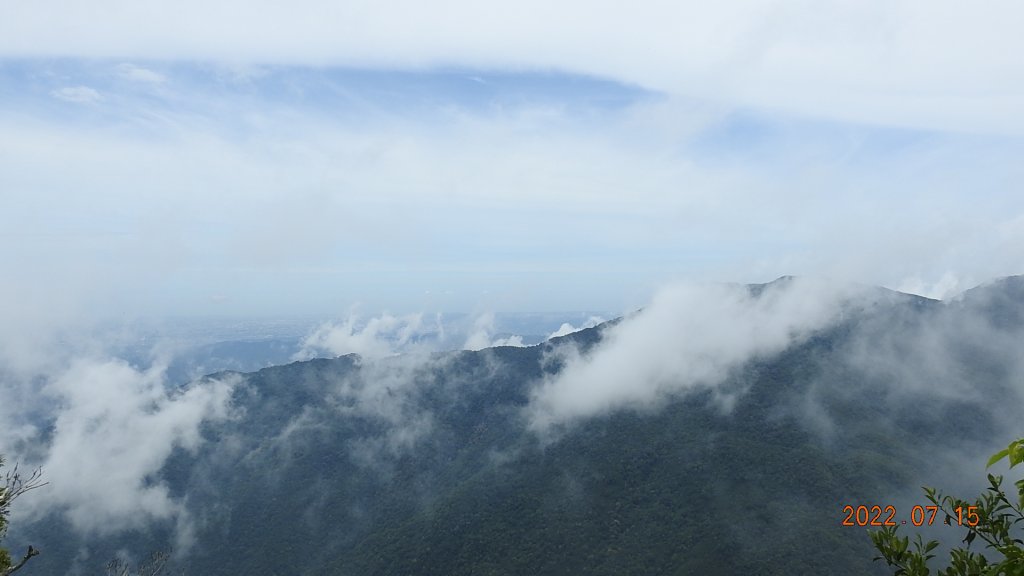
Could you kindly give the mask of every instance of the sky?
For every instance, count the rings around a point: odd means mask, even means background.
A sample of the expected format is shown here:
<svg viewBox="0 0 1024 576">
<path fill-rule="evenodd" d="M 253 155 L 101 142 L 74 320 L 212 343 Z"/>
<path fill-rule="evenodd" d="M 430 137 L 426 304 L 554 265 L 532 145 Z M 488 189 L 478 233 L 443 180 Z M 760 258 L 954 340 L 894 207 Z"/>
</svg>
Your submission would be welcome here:
<svg viewBox="0 0 1024 576">
<path fill-rule="evenodd" d="M 0 311 L 22 325 L 60 325 L 82 316 L 338 315 L 356 305 L 371 313 L 497 312 L 591 310 L 619 313 L 642 306 L 660 286 L 677 281 L 764 282 L 786 274 L 839 278 L 945 298 L 988 279 L 1024 272 L 1024 167 L 1024 66 L 1020 66 L 1022 5 L 1012 2 L 828 2 L 787 1 L 586 3 L 374 2 L 91 2 L 4 0 L 0 31 L 0 256 L 4 271 Z"/>
</svg>

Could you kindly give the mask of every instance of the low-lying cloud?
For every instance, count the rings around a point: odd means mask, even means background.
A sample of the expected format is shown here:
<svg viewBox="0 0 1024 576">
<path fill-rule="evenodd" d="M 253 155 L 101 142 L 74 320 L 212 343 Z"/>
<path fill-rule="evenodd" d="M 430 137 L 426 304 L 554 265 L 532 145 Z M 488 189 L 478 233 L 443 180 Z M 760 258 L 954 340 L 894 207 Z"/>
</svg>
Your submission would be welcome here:
<svg viewBox="0 0 1024 576">
<path fill-rule="evenodd" d="M 399 316 L 386 313 L 363 320 L 353 311 L 344 321 L 323 323 L 302 340 L 300 350 L 292 356 L 293 360 L 306 360 L 317 357 L 356 354 L 365 359 L 374 360 L 408 353 L 417 354 L 457 349 L 478 351 L 485 348 L 501 346 L 525 346 L 522 335 L 498 333 L 495 313 L 485 312 L 475 316 L 445 320 L 439 312 L 427 321 L 423 312 Z M 562 329 L 576 330 L 566 323 Z"/>
<path fill-rule="evenodd" d="M 570 334 L 584 329 L 596 327 L 598 325 L 606 321 L 604 318 L 597 316 L 592 316 L 578 327 L 575 326 L 568 322 L 564 323 L 555 331 L 548 335 L 547 339 L 549 340 Z"/>
<path fill-rule="evenodd" d="M 493 313 L 484 313 L 475 318 L 472 329 L 465 341 L 462 348 L 466 350 L 476 351 L 491 347 L 508 346 L 521 347 L 525 345 L 522 337 L 517 335 L 510 335 L 498 337 L 495 336 L 495 317 Z"/>
<path fill-rule="evenodd" d="M 141 527 L 155 519 L 173 518 L 184 512 L 181 504 L 170 497 L 166 484 L 153 480 L 174 447 L 196 450 L 200 443 L 199 426 L 204 420 L 218 420 L 227 417 L 230 394 L 236 380 L 210 381 L 171 393 L 165 388 L 161 368 L 140 371 L 120 361 L 91 362 L 78 361 L 48 387 L 48 393 L 64 407 L 57 416 L 47 456 L 42 465 L 53 488 L 45 500 L 46 506 L 64 510 L 74 526 L 85 531 L 107 532 L 117 527 Z"/>
<path fill-rule="evenodd" d="M 885 393 L 892 399 L 919 399 L 935 400 L 940 399 L 975 403 L 991 393 L 1003 398 L 1007 392 L 1019 399 L 1024 398 L 1024 328 L 1013 319 L 1020 302 L 1001 302 L 1006 286 L 984 288 L 959 294 L 943 303 L 932 303 L 927 313 L 909 314 L 897 318 L 873 317 L 862 322 L 855 336 L 848 344 L 842 357 L 845 364 L 861 373 L 866 381 L 886 384 Z M 1020 420 L 1017 411 L 1005 406 L 990 405 L 990 417 L 1009 412 L 1012 423 Z"/>
<path fill-rule="evenodd" d="M 339 356 L 353 353 L 365 358 L 376 359 L 394 355 L 408 350 L 416 345 L 426 334 L 422 313 L 403 316 L 395 316 L 385 313 L 363 322 L 353 312 L 343 321 L 335 323 L 329 322 L 321 325 L 303 340 L 301 350 L 293 356 L 294 360 L 306 360 L 326 353 L 335 356 Z M 440 316 L 437 316 L 434 333 L 443 334 Z"/>
<path fill-rule="evenodd" d="M 731 369 L 750 359 L 777 353 L 837 319 L 842 311 L 842 304 L 850 299 L 858 289 L 809 279 L 787 279 L 770 284 L 757 296 L 746 287 L 735 285 L 722 286 L 689 284 L 677 285 L 661 290 L 647 308 L 606 329 L 602 342 L 585 354 L 570 344 L 555 353 L 565 366 L 559 373 L 544 380 L 533 393 L 528 410 L 529 426 L 540 433 L 577 419 L 606 413 L 621 408 L 643 409 L 652 407 L 673 395 L 703 387 L 714 386 L 725 378 Z"/>
<path fill-rule="evenodd" d="M 168 386 L 163 362 L 142 370 L 122 360 L 75 351 L 69 356 L 54 349 L 51 368 L 30 373 L 9 371 L 0 375 L 0 405 L 12 431 L 0 440 L 0 453 L 26 467 L 41 466 L 48 486 L 22 499 L 14 512 L 18 524 L 55 512 L 62 513 L 76 530 L 86 534 L 110 534 L 146 526 L 155 521 L 167 521 L 176 526 L 177 547 L 186 548 L 191 544 L 192 522 L 183 501 L 173 496 L 158 474 L 175 448 L 194 451 L 202 444 L 201 423 L 222 420 L 230 416 L 230 397 L 239 377 L 208 380 L 177 388 Z"/>
</svg>

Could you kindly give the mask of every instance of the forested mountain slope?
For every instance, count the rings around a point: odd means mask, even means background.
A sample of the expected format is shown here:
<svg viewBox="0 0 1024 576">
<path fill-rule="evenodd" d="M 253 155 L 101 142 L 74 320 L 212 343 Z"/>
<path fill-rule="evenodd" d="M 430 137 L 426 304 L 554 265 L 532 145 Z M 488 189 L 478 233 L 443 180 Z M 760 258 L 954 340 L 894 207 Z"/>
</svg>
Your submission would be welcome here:
<svg viewBox="0 0 1024 576">
<path fill-rule="evenodd" d="M 713 350 L 686 348 L 685 340 L 716 341 L 710 327 L 697 331 L 690 316 L 679 316 L 677 338 L 687 366 L 706 361 L 711 368 L 695 373 L 657 366 L 650 369 L 619 362 L 595 375 L 592 395 L 607 395 L 585 412 L 567 408 L 556 394 L 566 375 L 581 374 L 629 343 L 631 329 L 653 313 L 662 327 L 676 321 L 657 303 L 633 316 L 534 346 L 363 359 L 353 355 L 288 364 L 241 375 L 232 393 L 231 418 L 204 425 L 198 449 L 177 448 L 152 483 L 165 483 L 186 511 L 175 520 L 131 532 L 85 538 L 69 528 L 58 513 L 20 530 L 47 553 L 34 560 L 33 573 L 60 574 L 97 566 L 121 549 L 138 554 L 172 546 L 187 574 L 860 574 L 883 573 L 863 527 L 842 526 L 844 505 L 893 504 L 906 519 L 923 483 L 959 488 L 981 477 L 986 450 L 1020 434 L 1024 316 L 1023 284 L 1018 276 L 980 287 L 948 303 L 877 289 L 859 289 L 840 299 L 823 321 L 780 329 L 778 339 L 721 360 Z M 741 308 L 767 322 L 790 312 L 788 300 L 764 304 L 798 280 L 784 279 L 744 289 Z M 726 342 L 760 339 L 772 326 L 735 317 L 737 338 L 725 324 Z"/>
</svg>

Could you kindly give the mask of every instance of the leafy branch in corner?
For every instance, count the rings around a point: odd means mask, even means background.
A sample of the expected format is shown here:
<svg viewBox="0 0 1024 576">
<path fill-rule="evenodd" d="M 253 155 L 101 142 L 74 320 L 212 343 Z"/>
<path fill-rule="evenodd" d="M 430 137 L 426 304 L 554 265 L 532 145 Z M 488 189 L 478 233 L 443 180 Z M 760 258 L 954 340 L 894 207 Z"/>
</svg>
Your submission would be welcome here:
<svg viewBox="0 0 1024 576">
<path fill-rule="evenodd" d="M 963 541 L 965 546 L 951 549 L 949 568 L 935 572 L 940 576 L 1024 576 L 1024 540 L 1014 536 L 1019 524 L 1024 523 L 1024 479 L 1016 481 L 1017 497 L 1011 500 L 1002 488 L 1003 476 L 988 474 L 989 485 L 973 504 L 927 487 L 923 488 L 927 499 L 944 514 L 946 523 L 962 525 L 968 529 Z M 874 545 L 881 555 L 874 560 L 885 560 L 888 566 L 895 567 L 895 576 L 927 576 L 931 574 L 928 562 L 936 556 L 932 553 L 939 544 L 933 540 L 925 543 L 918 533 L 911 550 L 909 538 L 897 536 L 898 526 L 888 526 L 876 531 L 868 531 Z M 1024 462 L 1024 438 L 1010 442 L 1009 447 L 993 455 L 988 462 L 988 468 L 1004 459 L 1008 460 L 1011 469 Z M 982 553 L 970 548 L 975 541 L 985 542 L 985 548 L 995 552 L 997 560 L 991 560 Z"/>
</svg>

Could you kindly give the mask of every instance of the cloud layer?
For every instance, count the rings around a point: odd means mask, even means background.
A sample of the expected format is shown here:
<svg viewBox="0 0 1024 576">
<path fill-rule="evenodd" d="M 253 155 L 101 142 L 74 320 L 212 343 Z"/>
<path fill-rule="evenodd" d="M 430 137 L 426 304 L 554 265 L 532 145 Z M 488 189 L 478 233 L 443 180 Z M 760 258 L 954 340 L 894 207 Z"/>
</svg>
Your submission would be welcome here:
<svg viewBox="0 0 1024 576">
<path fill-rule="evenodd" d="M 142 527 L 154 520 L 175 517 L 183 512 L 181 504 L 172 499 L 166 486 L 153 480 L 174 447 L 193 450 L 200 444 L 199 427 L 203 420 L 225 419 L 233 381 L 209 382 L 169 395 L 158 371 L 140 372 L 119 362 L 88 363 L 79 361 L 49 386 L 48 393 L 66 408 L 58 413 L 46 459 L 42 464 L 53 488 L 42 502 L 47 507 L 65 510 L 73 525 L 82 530 L 101 532 Z"/>
<path fill-rule="evenodd" d="M 630 310 L 645 302 L 653 287 L 679 278 L 760 282 L 783 274 L 824 275 L 928 292 L 951 277 L 959 287 L 1014 272 L 1024 258 L 1024 206 L 1015 191 L 1024 176 L 1016 161 L 1024 146 L 1016 139 L 938 135 L 747 114 L 574 77 L 485 76 L 494 86 L 473 93 L 466 75 L 364 74 L 334 70 L 270 69 L 254 79 L 237 80 L 223 69 L 153 63 L 146 66 L 116 62 L 0 67 L 18 90 L 0 108 L 0 224 L 11 239 L 0 248 L 14 279 L 3 295 L 35 309 L 61 305 L 110 313 L 267 314 L 322 314 L 358 303 L 400 315 L 415 311 Z M 70 102 L 50 94 L 81 97 L 96 92 L 96 102 Z"/>
<path fill-rule="evenodd" d="M 64 514 L 72 525 L 82 533 L 105 535 L 148 526 L 155 521 L 168 521 L 177 527 L 178 546 L 189 547 L 192 521 L 182 501 L 172 496 L 158 474 L 174 448 L 195 451 L 201 443 L 200 424 L 229 418 L 229 398 L 239 379 L 208 380 L 172 390 L 164 378 L 165 366 L 159 363 L 143 370 L 116 359 L 69 347 L 64 353 L 51 347 L 48 368 L 0 372 L 0 413 L 5 423 L 5 435 L 0 441 L 0 453 L 26 467 L 41 466 L 49 486 L 18 503 L 16 521 L 30 520 L 52 512 Z M 0 348 L 7 345 L 0 337 Z"/>
<path fill-rule="evenodd" d="M 84 7 L 51 0 L 36 2 L 16 0 L 0 27 L 0 56 L 15 57 L 143 58 L 148 59 L 320 65 L 418 70 L 439 67 L 552 70 L 601 76 L 663 92 L 747 106 L 788 110 L 821 117 L 891 125 L 1022 133 L 1021 106 L 1024 76 L 1014 57 L 1024 48 L 1016 27 L 1024 8 L 1009 0 L 973 5 L 944 0 L 928 3 L 912 0 L 817 4 L 787 0 L 731 2 L 725 5 L 652 0 L 627 4 L 581 2 L 481 4 L 459 0 L 428 4 L 399 0 L 382 3 L 306 1 L 284 5 L 267 2 L 160 2 L 141 5 L 123 0 L 106 0 Z"/>
<path fill-rule="evenodd" d="M 357 316 L 353 313 L 345 320 L 339 323 L 326 323 L 321 325 L 303 340 L 301 349 L 293 359 L 303 360 L 325 354 L 332 356 L 355 354 L 368 359 L 378 359 L 410 350 L 410 346 L 416 344 L 416 340 L 424 336 L 422 313 L 398 317 L 385 313 L 361 324 Z M 443 331 L 438 317 L 437 330 Z"/>
<path fill-rule="evenodd" d="M 776 354 L 839 318 L 843 307 L 856 293 L 858 289 L 810 279 L 784 279 L 771 284 L 759 295 L 754 295 L 746 286 L 678 285 L 662 289 L 643 310 L 606 329 L 602 341 L 585 355 L 571 345 L 556 352 L 556 358 L 564 367 L 559 373 L 546 379 L 533 392 L 528 413 L 530 427 L 541 433 L 579 419 L 625 408 L 642 409 L 654 408 L 670 397 L 699 388 L 713 389 L 726 378 L 731 370 L 752 359 Z"/>
<path fill-rule="evenodd" d="M 591 316 L 578 327 L 575 326 L 570 323 L 562 323 L 557 330 L 548 335 L 548 340 L 570 334 L 587 328 L 591 328 L 597 326 L 606 320 L 598 316 Z"/>
</svg>

